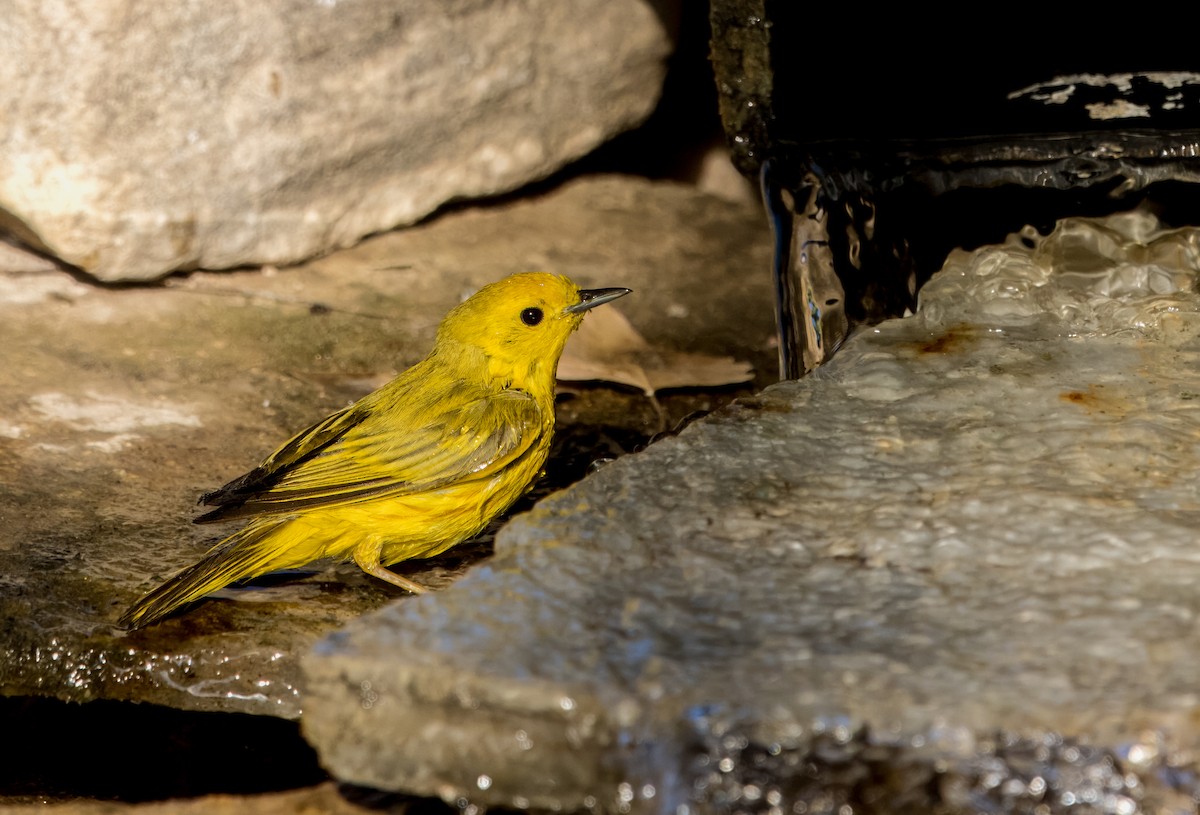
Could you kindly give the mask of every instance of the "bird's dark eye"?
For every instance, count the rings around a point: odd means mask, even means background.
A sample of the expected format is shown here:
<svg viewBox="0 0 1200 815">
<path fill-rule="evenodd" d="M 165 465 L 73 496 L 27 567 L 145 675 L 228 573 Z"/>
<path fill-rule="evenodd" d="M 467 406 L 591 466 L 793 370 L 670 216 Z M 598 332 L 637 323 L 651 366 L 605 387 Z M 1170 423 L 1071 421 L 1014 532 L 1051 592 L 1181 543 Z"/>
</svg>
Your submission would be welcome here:
<svg viewBox="0 0 1200 815">
<path fill-rule="evenodd" d="M 532 307 L 522 310 L 520 317 L 523 323 L 529 326 L 537 326 L 543 319 L 543 311 L 539 308 Z"/>
</svg>

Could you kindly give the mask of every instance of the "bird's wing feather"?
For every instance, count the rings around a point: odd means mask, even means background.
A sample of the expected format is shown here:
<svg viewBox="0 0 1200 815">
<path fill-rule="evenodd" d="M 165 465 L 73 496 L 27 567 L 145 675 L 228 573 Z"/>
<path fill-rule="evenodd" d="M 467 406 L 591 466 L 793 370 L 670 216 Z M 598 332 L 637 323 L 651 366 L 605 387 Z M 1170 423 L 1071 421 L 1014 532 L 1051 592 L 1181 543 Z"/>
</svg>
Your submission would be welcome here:
<svg viewBox="0 0 1200 815">
<path fill-rule="evenodd" d="M 332 414 L 295 435 L 255 468 L 215 490 L 202 495 L 199 502 L 204 505 L 223 506 L 239 503 L 268 489 L 284 473 L 306 458 L 314 455 L 337 440 L 365 419 L 367 413 L 360 402 Z"/>
<path fill-rule="evenodd" d="M 480 393 L 473 398 L 424 400 L 409 409 L 395 404 L 382 411 L 377 401 L 364 400 L 322 421 L 294 437 L 256 469 L 201 499 L 203 503 L 219 507 L 195 520 L 203 522 L 350 503 L 384 495 L 401 495 L 433 489 L 467 478 L 487 478 L 524 454 L 544 433 L 544 414 L 534 399 L 522 391 L 508 390 L 497 393 Z"/>
</svg>

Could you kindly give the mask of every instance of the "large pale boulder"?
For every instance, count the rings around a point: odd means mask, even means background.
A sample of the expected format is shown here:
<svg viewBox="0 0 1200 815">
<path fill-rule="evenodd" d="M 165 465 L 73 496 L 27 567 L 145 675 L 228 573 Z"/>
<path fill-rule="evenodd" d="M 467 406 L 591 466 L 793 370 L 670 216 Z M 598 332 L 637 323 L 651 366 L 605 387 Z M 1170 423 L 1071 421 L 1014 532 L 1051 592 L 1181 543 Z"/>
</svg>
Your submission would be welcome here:
<svg viewBox="0 0 1200 815">
<path fill-rule="evenodd" d="M 546 175 L 644 119 L 656 104 L 672 40 L 671 14 L 645 0 L 529 0 L 517 4 L 472 0 L 282 0 L 229 4 L 100 0 L 80 5 L 34 0 L 0 0 L 0 225 L 23 241 L 107 281 L 153 279 L 175 270 L 291 262 L 354 243 L 366 234 L 414 222 L 449 200 L 497 194 Z"/>
</svg>

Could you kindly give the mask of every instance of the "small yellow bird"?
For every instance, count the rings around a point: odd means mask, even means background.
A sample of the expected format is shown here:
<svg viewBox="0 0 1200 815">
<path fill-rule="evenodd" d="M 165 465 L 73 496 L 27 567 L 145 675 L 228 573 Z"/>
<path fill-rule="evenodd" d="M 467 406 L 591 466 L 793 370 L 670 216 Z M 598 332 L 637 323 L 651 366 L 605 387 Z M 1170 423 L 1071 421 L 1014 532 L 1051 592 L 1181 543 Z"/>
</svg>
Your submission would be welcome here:
<svg viewBox="0 0 1200 815">
<path fill-rule="evenodd" d="M 118 621 L 130 630 L 157 622 L 181 607 L 231 583 L 326 558 L 353 560 L 365 572 L 416 594 L 426 589 L 384 567 L 407 559 L 432 557 L 474 536 L 524 494 L 543 470 L 553 432 L 556 371 L 565 343 L 589 309 L 630 293 L 626 288 L 580 289 L 564 276 L 524 272 L 487 285 L 451 311 L 440 324 L 433 349 L 427 357 L 379 389 L 294 436 L 252 470 L 199 500 L 217 508 L 195 519 L 199 523 L 250 517 L 248 525 L 217 544 L 205 557 L 140 598 Z"/>
</svg>

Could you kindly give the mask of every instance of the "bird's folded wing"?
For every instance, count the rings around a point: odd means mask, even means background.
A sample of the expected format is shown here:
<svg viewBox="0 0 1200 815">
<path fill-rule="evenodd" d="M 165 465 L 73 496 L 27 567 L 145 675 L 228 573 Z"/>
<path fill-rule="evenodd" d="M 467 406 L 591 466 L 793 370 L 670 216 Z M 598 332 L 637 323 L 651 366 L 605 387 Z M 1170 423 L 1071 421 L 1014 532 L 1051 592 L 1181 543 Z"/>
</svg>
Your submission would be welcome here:
<svg viewBox="0 0 1200 815">
<path fill-rule="evenodd" d="M 387 495 L 400 495 L 434 489 L 463 480 L 489 477 L 526 453 L 545 431 L 544 417 L 533 397 L 517 390 L 470 399 L 444 400 L 420 411 L 418 415 L 393 415 L 362 403 L 335 414 L 296 436 L 254 470 L 202 498 L 201 502 L 218 508 L 196 519 L 197 523 L 355 502 Z"/>
</svg>

